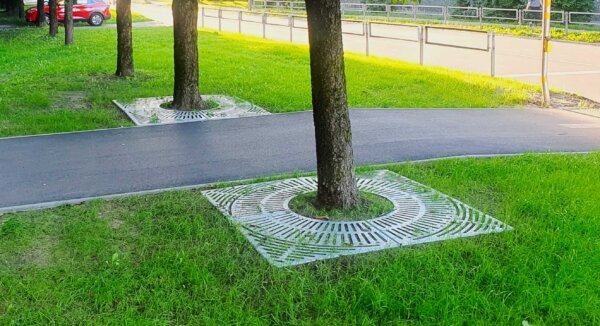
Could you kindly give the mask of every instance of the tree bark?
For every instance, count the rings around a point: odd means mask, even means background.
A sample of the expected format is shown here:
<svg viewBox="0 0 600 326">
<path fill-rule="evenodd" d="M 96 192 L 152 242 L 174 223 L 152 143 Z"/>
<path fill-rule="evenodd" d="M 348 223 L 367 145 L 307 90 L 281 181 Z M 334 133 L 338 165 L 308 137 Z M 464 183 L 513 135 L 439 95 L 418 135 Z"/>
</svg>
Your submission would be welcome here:
<svg viewBox="0 0 600 326">
<path fill-rule="evenodd" d="M 131 0 L 117 0 L 117 53 L 117 66 L 116 75 L 120 77 L 134 77 L 134 72 L 133 47 L 132 34 Z"/>
<path fill-rule="evenodd" d="M 15 13 L 13 11 L 12 13 L 13 2 L 15 1 L 11 0 L 0 0 L 0 8 L 6 11 L 6 13 L 10 15 L 13 14 Z"/>
<path fill-rule="evenodd" d="M 18 10 L 18 14 L 19 18 L 24 18 L 25 16 L 24 2 L 21 0 L 19 0 L 17 4 Z"/>
<path fill-rule="evenodd" d="M 73 0 L 64 0 L 64 22 L 63 22 L 65 29 L 65 45 L 69 45 L 73 44 Z"/>
<path fill-rule="evenodd" d="M 315 129 L 317 158 L 318 188 L 317 200 L 319 205 L 326 208 L 353 208 L 359 200 L 355 176 L 353 157 L 351 125 L 347 103 L 345 69 L 343 51 L 340 0 L 306 0 L 309 37 L 313 112 Z"/>
<path fill-rule="evenodd" d="M 37 0 L 37 6 L 36 4 L 37 10 L 36 28 L 37 27 L 41 27 L 45 26 L 45 22 L 46 16 L 44 8 L 45 7 L 44 0 Z"/>
<path fill-rule="evenodd" d="M 198 0 L 174 0 L 172 6 L 173 18 L 174 24 L 173 28 L 174 32 L 174 97 L 172 105 L 172 109 L 189 111 L 194 110 L 206 109 L 207 105 L 202 99 L 199 90 L 198 46 L 198 35 L 197 31 L 198 15 Z"/>
<path fill-rule="evenodd" d="M 54 37 L 58 34 L 58 22 L 57 11 L 58 9 L 57 0 L 50 0 L 48 1 L 49 7 L 49 14 L 50 18 L 49 31 L 49 36 Z"/>
</svg>

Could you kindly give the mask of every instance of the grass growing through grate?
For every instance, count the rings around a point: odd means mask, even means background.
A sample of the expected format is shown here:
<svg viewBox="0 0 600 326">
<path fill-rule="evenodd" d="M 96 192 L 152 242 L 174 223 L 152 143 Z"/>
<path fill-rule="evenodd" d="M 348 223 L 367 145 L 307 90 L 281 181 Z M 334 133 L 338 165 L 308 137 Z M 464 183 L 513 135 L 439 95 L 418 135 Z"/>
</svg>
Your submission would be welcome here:
<svg viewBox="0 0 600 326">
<path fill-rule="evenodd" d="M 296 196 L 289 202 L 289 208 L 294 212 L 302 216 L 308 217 L 321 220 L 348 221 L 364 220 L 379 217 L 391 212 L 394 208 L 394 204 L 386 198 L 367 192 L 359 191 L 359 202 L 354 208 L 348 209 L 327 209 L 319 206 L 317 200 L 317 192 L 313 192 L 303 193 Z"/>
<path fill-rule="evenodd" d="M 116 31 L 111 28 L 75 28 L 75 46 L 65 47 L 61 38 L 49 39 L 44 29 L 27 28 L 0 32 L 0 137 L 128 126 L 132 125 L 110 102 L 114 99 L 126 102 L 138 98 L 173 95 L 173 49 L 172 28 L 133 28 L 136 78 L 118 79 L 114 77 L 116 58 Z M 220 34 L 205 31 L 199 34 L 201 90 L 204 94 L 223 94 L 237 97 L 276 113 L 311 109 L 308 47 L 231 34 Z M 387 59 L 370 58 L 357 54 L 347 54 L 346 62 L 350 107 L 373 107 L 384 108 L 513 107 L 528 103 L 531 87 L 517 82 L 437 68 L 429 68 Z M 62 95 L 66 93 L 80 93 L 87 106 L 77 108 Z"/>
<path fill-rule="evenodd" d="M 272 267 L 255 251 L 242 234 L 197 191 L 182 191 L 107 201 L 99 200 L 80 205 L 0 216 L 0 324 L 146 324 L 320 324 L 324 325 L 443 324 L 519 325 L 526 321 L 531 325 L 594 324 L 600 320 L 600 281 L 597 275 L 600 268 L 600 153 L 587 155 L 530 155 L 509 158 L 450 160 L 410 165 L 391 165 L 386 168 L 421 182 L 489 213 L 514 227 L 513 231 L 324 261 L 282 269 Z"/>
</svg>

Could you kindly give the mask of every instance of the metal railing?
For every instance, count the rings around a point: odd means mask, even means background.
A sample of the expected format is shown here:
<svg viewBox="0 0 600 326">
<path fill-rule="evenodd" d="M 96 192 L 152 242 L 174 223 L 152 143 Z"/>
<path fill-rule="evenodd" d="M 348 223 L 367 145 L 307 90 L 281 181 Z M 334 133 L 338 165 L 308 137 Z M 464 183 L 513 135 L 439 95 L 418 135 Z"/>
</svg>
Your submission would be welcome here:
<svg viewBox="0 0 600 326">
<path fill-rule="evenodd" d="M 518 26 L 541 22 L 541 10 L 534 10 L 482 7 L 439 6 L 433 5 L 397 4 L 343 3 L 341 8 L 343 16 L 361 17 L 365 19 L 403 20 L 426 21 L 435 21 L 447 23 L 510 26 Z M 552 11 L 551 22 L 556 25 L 561 25 L 567 33 L 571 30 L 581 30 L 580 26 L 597 27 L 600 32 L 600 13 L 584 12 Z M 292 12 L 303 12 L 305 8 L 304 1 L 274 0 L 250 0 L 250 10 L 284 10 Z"/>
<path fill-rule="evenodd" d="M 423 26 L 397 23 L 343 19 L 342 31 L 343 35 L 364 37 L 364 53 L 370 56 L 371 48 L 371 40 L 376 39 L 417 43 L 419 47 L 418 61 L 421 65 L 425 65 L 424 54 L 426 45 L 484 52 L 488 52 L 490 56 L 490 75 L 495 76 L 495 32 L 490 32 L 459 28 L 453 28 L 438 26 Z M 216 24 L 219 31 L 223 31 L 223 21 L 232 21 L 237 22 L 237 33 L 243 33 L 242 23 L 260 24 L 262 28 L 262 37 L 267 39 L 267 27 L 270 26 L 289 29 L 289 42 L 294 42 L 294 30 L 308 30 L 306 16 L 287 14 L 249 11 L 202 6 L 200 16 L 202 28 L 208 27 L 207 19 L 217 20 Z M 487 42 L 485 46 L 474 46 L 466 44 L 455 44 L 448 42 L 430 40 L 430 33 L 434 31 L 451 31 L 455 33 L 474 33 L 486 37 Z M 374 33 L 373 27 L 379 28 L 384 27 L 386 32 Z M 349 29 L 354 26 L 354 30 Z"/>
</svg>

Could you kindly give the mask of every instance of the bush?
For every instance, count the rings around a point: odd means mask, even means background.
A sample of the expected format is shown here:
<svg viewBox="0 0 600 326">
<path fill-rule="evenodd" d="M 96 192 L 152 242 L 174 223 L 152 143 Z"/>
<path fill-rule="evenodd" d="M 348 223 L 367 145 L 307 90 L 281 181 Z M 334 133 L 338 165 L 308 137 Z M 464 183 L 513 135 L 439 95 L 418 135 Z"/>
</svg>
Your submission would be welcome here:
<svg viewBox="0 0 600 326">
<path fill-rule="evenodd" d="M 528 0 L 440 0 L 440 4 L 446 3 L 450 5 L 461 6 L 465 7 L 470 6 L 478 7 L 478 6 L 494 8 L 525 9 Z M 598 9 L 596 0 L 553 0 L 552 9 L 559 11 L 586 12 L 593 12 Z M 344 1 L 342 2 L 355 3 L 380 4 L 397 4 L 420 3 L 420 0 L 355 0 L 351 1 Z M 498 12 L 498 16 L 507 15 L 512 15 L 509 13 Z M 381 10 L 385 10 L 384 6 Z"/>
<path fill-rule="evenodd" d="M 456 5 L 461 6 L 477 6 L 497 8 L 524 9 L 527 4 L 527 0 L 456 0 Z M 596 10 L 596 0 L 553 0 L 552 7 L 553 10 L 563 11 L 586 12 L 592 12 Z"/>
</svg>

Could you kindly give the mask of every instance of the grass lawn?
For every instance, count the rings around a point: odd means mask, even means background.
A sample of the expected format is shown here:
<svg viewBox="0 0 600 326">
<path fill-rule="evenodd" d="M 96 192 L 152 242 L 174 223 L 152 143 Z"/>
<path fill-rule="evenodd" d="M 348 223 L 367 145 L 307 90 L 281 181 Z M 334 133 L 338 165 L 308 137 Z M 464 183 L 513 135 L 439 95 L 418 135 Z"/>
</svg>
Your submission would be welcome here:
<svg viewBox="0 0 600 326">
<path fill-rule="evenodd" d="M 171 95 L 173 86 L 172 29 L 166 28 L 134 28 L 134 55 L 137 76 L 133 79 L 120 80 L 113 77 L 116 64 L 116 33 L 115 29 L 81 28 L 75 30 L 75 46 L 64 47 L 62 38 L 51 39 L 46 36 L 46 31 L 30 28 L 0 32 L 0 137 L 33 134 L 115 127 L 131 125 L 111 104 L 111 99 L 128 100 L 135 98 Z M 201 91 L 207 94 L 226 94 L 250 101 L 272 112 L 287 112 L 311 109 L 308 47 L 232 34 L 218 34 L 209 30 L 199 34 L 200 51 Z M 534 88 L 519 82 L 437 68 L 424 68 L 418 65 L 354 54 L 347 54 L 348 95 L 351 107 L 411 108 L 426 107 L 513 107 L 529 102 L 529 94 Z"/>
<path fill-rule="evenodd" d="M 0 11 L 0 25 L 9 25 L 24 26 L 28 25 L 25 20 L 24 18 L 19 18 L 18 16 L 10 15 L 6 12 L 4 11 Z"/>
<path fill-rule="evenodd" d="M 145 22 L 152 21 L 152 19 L 146 17 L 140 14 L 133 12 L 131 14 L 132 18 L 132 22 Z M 111 13 L 111 19 L 106 21 L 105 20 L 105 24 L 116 24 L 117 20 L 117 13 L 115 9 L 110 9 Z"/>
<path fill-rule="evenodd" d="M 317 191 L 300 194 L 292 198 L 288 204 L 290 209 L 294 212 L 302 216 L 308 217 L 321 220 L 341 220 L 345 221 L 356 220 L 365 220 L 379 217 L 391 212 L 394 208 L 394 204 L 386 198 L 371 193 L 360 191 L 358 204 L 354 207 L 350 209 L 327 209 L 318 205 L 317 198 Z"/>
<path fill-rule="evenodd" d="M 586 155 L 530 155 L 510 158 L 451 160 L 409 165 L 391 165 L 387 168 L 433 187 L 487 212 L 514 227 L 513 231 L 337 259 L 280 269 L 270 266 L 245 239 L 198 191 L 182 191 L 107 201 L 102 200 L 47 210 L 0 216 L 0 324 L 156 323 L 161 324 L 268 324 L 375 325 L 409 323 L 438 324 L 521 325 L 524 320 L 533 325 L 596 324 L 600 322 L 600 178 L 600 153 Z"/>
<path fill-rule="evenodd" d="M 199 4 L 203 5 L 224 6 L 229 7 L 248 8 L 248 1 L 246 0 L 200 0 Z M 168 0 L 166 1 L 173 2 L 169 0 Z"/>
<path fill-rule="evenodd" d="M 199 4 L 201 5 L 216 6 L 229 7 L 244 8 L 248 9 L 248 0 L 199 0 Z M 172 0 L 155 0 L 152 2 L 157 2 L 172 3 Z"/>
</svg>

